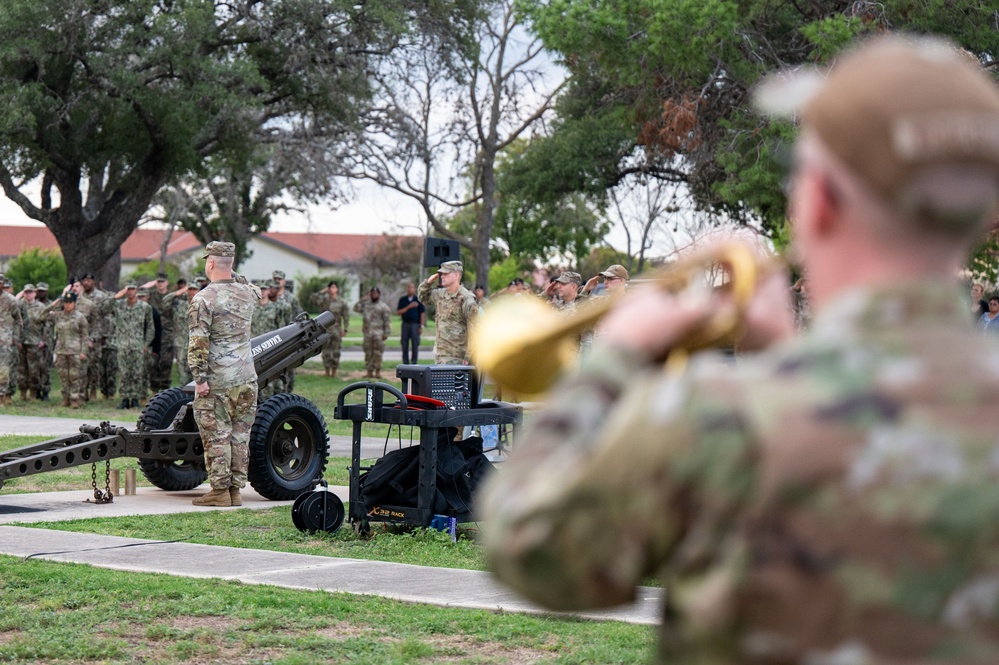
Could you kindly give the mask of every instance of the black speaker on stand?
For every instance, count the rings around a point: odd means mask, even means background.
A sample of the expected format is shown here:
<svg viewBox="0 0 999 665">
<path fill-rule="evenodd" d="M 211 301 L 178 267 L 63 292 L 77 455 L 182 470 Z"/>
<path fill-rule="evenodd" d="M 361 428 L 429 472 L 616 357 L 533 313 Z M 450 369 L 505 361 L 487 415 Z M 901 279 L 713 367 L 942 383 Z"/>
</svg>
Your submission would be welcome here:
<svg viewBox="0 0 999 665">
<path fill-rule="evenodd" d="M 430 237 L 426 237 L 424 243 L 424 267 L 439 267 L 443 262 L 459 260 L 459 243 L 454 240 Z"/>
</svg>

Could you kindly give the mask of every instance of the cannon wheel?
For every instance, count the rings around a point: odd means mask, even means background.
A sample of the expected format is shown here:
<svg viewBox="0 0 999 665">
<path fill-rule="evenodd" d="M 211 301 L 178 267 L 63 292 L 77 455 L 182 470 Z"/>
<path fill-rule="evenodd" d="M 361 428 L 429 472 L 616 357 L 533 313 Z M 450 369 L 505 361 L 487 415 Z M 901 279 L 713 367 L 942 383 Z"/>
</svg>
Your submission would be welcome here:
<svg viewBox="0 0 999 665">
<path fill-rule="evenodd" d="M 273 500 L 291 500 L 314 488 L 321 478 L 326 468 L 328 453 L 328 440 L 326 423 L 318 408 L 310 401 L 296 394 L 280 393 L 259 404 L 250 436 L 248 480 L 254 490 L 264 497 Z"/>
<path fill-rule="evenodd" d="M 186 491 L 201 485 L 207 478 L 208 474 L 203 462 L 153 460 L 139 458 L 138 464 L 143 473 L 152 484 L 161 489 L 169 491 Z M 144 430 L 167 429 L 183 405 L 193 402 L 193 394 L 185 392 L 181 388 L 174 387 L 163 391 L 154 396 L 145 406 L 137 422 L 138 429 Z"/>
</svg>

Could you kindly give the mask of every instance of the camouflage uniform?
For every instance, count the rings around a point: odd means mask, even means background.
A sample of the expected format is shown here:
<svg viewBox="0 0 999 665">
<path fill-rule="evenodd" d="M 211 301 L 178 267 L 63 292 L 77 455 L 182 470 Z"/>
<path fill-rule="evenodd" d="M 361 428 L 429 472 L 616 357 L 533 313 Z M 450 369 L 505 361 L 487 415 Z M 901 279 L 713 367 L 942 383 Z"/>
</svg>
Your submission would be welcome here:
<svg viewBox="0 0 999 665">
<path fill-rule="evenodd" d="M 59 375 L 64 404 L 82 399 L 85 388 L 86 376 L 85 372 L 86 362 L 81 356 L 88 354 L 90 341 L 89 326 L 86 316 L 78 310 L 67 312 L 62 310 L 63 302 L 56 300 L 44 309 L 45 316 L 54 322 L 55 348 L 55 366 Z"/>
<path fill-rule="evenodd" d="M 170 305 L 173 294 L 168 292 L 160 294 L 154 287 L 149 294 L 149 304 L 158 312 L 161 326 L 161 339 L 159 353 L 150 371 L 150 387 L 155 393 L 169 388 L 172 382 L 172 371 L 175 352 L 174 343 L 175 322 L 173 309 Z"/>
<path fill-rule="evenodd" d="M 467 348 L 468 330 L 477 318 L 479 311 L 474 295 L 463 286 L 459 286 L 455 294 L 450 294 L 443 288 L 431 288 L 429 278 L 419 285 L 417 293 L 418 299 L 425 304 L 433 304 L 435 308 L 435 317 L 436 333 L 434 346 L 435 364 L 464 364 L 468 361 Z"/>
<path fill-rule="evenodd" d="M 188 364 L 189 329 L 187 318 L 187 313 L 189 306 L 188 295 L 178 296 L 174 293 L 167 293 L 162 300 L 163 307 L 170 310 L 173 323 L 173 338 L 172 342 L 173 352 L 176 358 L 179 377 L 179 385 L 184 386 L 193 380 Z"/>
<path fill-rule="evenodd" d="M 55 342 L 54 337 L 54 329 L 53 322 L 47 319 L 44 326 L 43 331 L 46 347 L 46 351 L 42 356 L 43 367 L 40 377 L 40 388 L 42 392 L 41 399 L 48 399 L 48 395 L 51 389 L 51 373 L 53 366 L 54 359 L 52 351 Z M 45 297 L 38 297 L 37 301 L 46 307 L 51 303 L 47 294 L 47 284 L 41 281 L 37 287 L 37 291 L 44 294 Z"/>
<path fill-rule="evenodd" d="M 261 305 L 258 301 L 253 312 L 251 326 L 251 336 L 255 337 L 276 329 L 282 326 L 281 322 L 287 314 L 287 310 L 276 302 L 268 301 L 268 305 Z M 261 402 L 278 393 L 286 392 L 286 384 L 285 375 L 283 374 L 270 379 L 265 387 L 258 388 L 258 398 Z"/>
<path fill-rule="evenodd" d="M 282 326 L 291 323 L 295 317 L 304 311 L 301 306 L 297 298 L 290 292 L 286 290 L 282 290 L 276 302 L 283 308 L 284 314 Z M 295 368 L 290 368 L 282 374 L 281 380 L 283 383 L 284 391 L 293 392 L 294 388 Z"/>
<path fill-rule="evenodd" d="M 138 300 L 130 307 L 125 299 L 117 299 L 114 304 L 116 345 L 119 371 L 118 391 L 121 398 L 130 400 L 135 399 L 142 400 L 146 398 L 149 383 L 146 368 L 146 356 L 155 333 L 151 307 L 146 303 Z"/>
<path fill-rule="evenodd" d="M 390 333 L 391 321 L 391 311 L 386 303 L 382 301 L 374 302 L 369 299 L 359 301 L 354 306 L 352 311 L 362 313 L 363 346 L 365 357 L 365 365 L 368 376 L 375 375 L 380 375 L 385 344 L 385 340 Z"/>
<path fill-rule="evenodd" d="M 697 355 L 685 375 L 670 378 L 643 358 L 611 348 L 595 349 L 576 376 L 551 393 L 556 398 L 481 497 L 485 546 L 497 575 L 520 592 L 556 610 L 583 609 L 628 602 L 645 576 L 659 571 L 668 584 L 660 661 L 674 663 L 903 663 L 936 653 L 964 662 L 999 662 L 999 450 L 993 413 L 999 398 L 998 348 L 969 328 L 958 295 L 950 286 L 928 282 L 847 294 L 817 315 L 807 335 L 733 366 L 709 354 Z"/>
<path fill-rule="evenodd" d="M 95 288 L 91 293 L 81 292 L 77 304 L 78 310 L 82 306 L 89 311 L 88 320 L 90 339 L 90 348 L 88 354 L 86 385 L 84 391 L 85 396 L 91 395 L 96 396 L 96 392 L 102 389 L 106 379 L 102 380 L 102 374 L 106 374 L 107 368 L 102 361 L 104 354 L 104 343 L 108 334 L 110 311 L 113 301 L 113 294 Z M 104 392 L 105 397 L 111 397 L 111 394 Z"/>
<path fill-rule="evenodd" d="M 338 296 L 330 298 L 328 291 L 323 291 L 313 295 L 310 300 L 319 305 L 321 309 L 330 312 L 334 317 L 334 323 L 329 332 L 330 336 L 329 341 L 324 346 L 322 352 L 322 360 L 325 369 L 335 375 L 339 368 L 342 344 L 342 338 L 348 331 L 350 312 L 349 306 L 344 299 Z"/>
<path fill-rule="evenodd" d="M 237 283 L 233 280 L 221 280 L 210 284 L 193 297 L 188 313 L 190 330 L 189 359 L 190 369 L 197 383 L 207 383 L 211 392 L 206 396 L 197 396 L 194 401 L 194 413 L 202 436 L 210 482 L 213 489 L 241 488 L 246 486 L 249 436 L 255 415 L 257 398 L 256 374 L 251 352 L 250 328 L 253 312 L 260 299 L 259 289 L 255 286 Z"/>
<path fill-rule="evenodd" d="M 24 302 L 23 316 L 24 320 L 24 332 L 20 354 L 19 388 L 23 394 L 31 390 L 37 397 L 42 391 L 42 373 L 48 369 L 43 356 L 52 353 L 52 347 L 47 345 L 46 329 L 48 318 L 44 306 L 36 300 L 30 303 Z"/>
<path fill-rule="evenodd" d="M 23 331 L 23 322 L 19 302 L 11 295 L 5 291 L 0 294 L 0 402 L 8 400 L 13 388 L 10 384 L 12 361 L 19 360 L 18 346 L 21 342 Z"/>
</svg>

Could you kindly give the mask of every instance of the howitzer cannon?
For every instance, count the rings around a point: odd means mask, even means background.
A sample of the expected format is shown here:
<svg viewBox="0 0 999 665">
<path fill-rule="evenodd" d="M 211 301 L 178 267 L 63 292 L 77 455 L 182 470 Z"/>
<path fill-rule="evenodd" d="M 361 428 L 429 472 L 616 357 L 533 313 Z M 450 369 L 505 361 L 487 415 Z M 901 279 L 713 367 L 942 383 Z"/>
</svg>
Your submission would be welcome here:
<svg viewBox="0 0 999 665">
<path fill-rule="evenodd" d="M 136 457 L 142 471 L 152 484 L 162 489 L 176 491 L 193 489 L 206 480 L 203 445 L 193 414 L 194 382 L 182 387 L 170 388 L 155 395 L 145 406 L 133 431 L 106 423 L 80 426 L 80 433 L 34 444 L 0 454 L 0 489 L 6 480 L 54 470 L 95 463 L 119 457 Z M 321 479 L 327 463 L 328 443 L 326 423 L 318 408 L 310 401 L 298 395 L 282 393 L 259 403 L 250 436 L 249 483 L 260 495 L 273 500 L 292 499 L 316 486 Z M 259 387 L 263 387 L 283 373 L 319 353 L 329 337 L 334 321 L 332 313 L 324 312 L 312 320 L 303 314 L 290 324 L 254 338 L 251 343 Z"/>
</svg>

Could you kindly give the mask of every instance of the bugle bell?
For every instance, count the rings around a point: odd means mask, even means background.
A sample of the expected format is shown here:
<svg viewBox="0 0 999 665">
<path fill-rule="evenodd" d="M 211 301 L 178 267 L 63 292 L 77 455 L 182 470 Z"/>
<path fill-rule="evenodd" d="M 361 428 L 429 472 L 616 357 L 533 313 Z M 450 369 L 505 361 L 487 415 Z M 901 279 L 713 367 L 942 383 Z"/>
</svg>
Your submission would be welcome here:
<svg viewBox="0 0 999 665">
<path fill-rule="evenodd" d="M 578 353 L 580 335 L 593 328 L 618 302 L 618 297 L 597 297 L 585 301 L 569 314 L 559 314 L 540 298 L 523 295 L 497 299 L 487 308 L 470 334 L 469 345 L 473 363 L 503 388 L 525 395 L 536 395 L 545 391 L 565 368 L 573 364 Z M 698 274 L 714 282 L 711 286 L 724 288 L 730 296 L 735 308 L 721 308 L 718 313 L 679 343 L 678 348 L 689 352 L 733 342 L 742 320 L 742 314 L 753 295 L 760 275 L 759 254 L 755 249 L 742 242 L 726 242 L 692 254 L 663 269 L 653 280 L 658 288 L 675 294 L 692 287 Z"/>
</svg>

